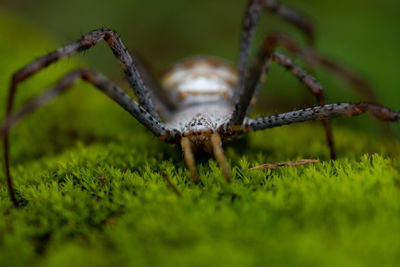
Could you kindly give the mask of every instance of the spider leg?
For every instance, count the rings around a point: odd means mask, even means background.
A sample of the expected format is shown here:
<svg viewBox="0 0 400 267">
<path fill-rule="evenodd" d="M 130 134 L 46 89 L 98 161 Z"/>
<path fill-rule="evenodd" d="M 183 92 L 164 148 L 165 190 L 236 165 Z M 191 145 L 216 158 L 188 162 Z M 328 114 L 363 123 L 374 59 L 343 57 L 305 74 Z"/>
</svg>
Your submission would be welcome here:
<svg viewBox="0 0 400 267">
<path fill-rule="evenodd" d="M 282 66 L 288 70 L 294 75 L 310 90 L 311 94 L 315 96 L 317 101 L 319 105 L 325 105 L 325 99 L 322 85 L 315 80 L 312 76 L 308 74 L 298 66 L 294 64 L 292 60 L 284 55 L 276 52 L 274 52 L 271 56 L 272 61 L 277 62 Z M 328 146 L 330 150 L 330 156 L 332 159 L 336 159 L 336 155 L 333 136 L 330 124 L 328 119 L 323 119 L 322 122 L 325 130 Z M 258 87 L 262 87 L 259 84 Z"/>
<path fill-rule="evenodd" d="M 283 34 L 277 33 L 273 33 L 266 38 L 265 42 L 268 47 L 269 51 L 274 51 L 279 46 L 281 46 L 287 50 L 297 55 L 301 58 L 306 62 L 310 64 L 322 66 L 330 71 L 339 78 L 346 82 L 350 87 L 354 89 L 361 95 L 365 96 L 369 100 L 376 101 L 377 97 L 372 87 L 353 70 L 339 64 L 334 61 L 323 56 L 319 54 L 316 50 L 311 47 L 307 46 L 301 46 L 294 40 L 287 36 Z"/>
<path fill-rule="evenodd" d="M 115 84 L 102 75 L 89 70 L 84 70 L 80 69 L 72 72 L 66 75 L 53 87 L 49 89 L 30 101 L 18 111 L 13 113 L 9 113 L 6 118 L 4 123 L 0 128 L 0 134 L 3 138 L 6 175 L 9 190 L 12 201 L 17 208 L 19 206 L 13 189 L 10 171 L 9 156 L 9 132 L 12 127 L 25 116 L 31 113 L 40 107 L 46 104 L 60 94 L 68 90 L 74 83 L 80 79 L 92 84 L 116 102 L 132 115 L 140 122 L 148 128 L 151 132 L 157 136 L 162 136 L 169 135 L 170 130 L 168 129 L 135 101 Z"/>
<path fill-rule="evenodd" d="M 163 90 L 161 90 L 159 83 L 154 80 L 152 76 L 148 71 L 146 67 L 143 63 L 142 58 L 135 54 L 132 54 L 132 58 L 135 64 L 142 76 L 144 83 L 149 86 L 147 87 L 155 109 L 157 113 L 161 115 L 162 119 L 165 121 L 171 118 L 173 108 L 174 110 L 173 104 L 168 101 Z"/>
<path fill-rule="evenodd" d="M 367 102 L 360 102 L 358 103 L 344 103 L 330 104 L 284 113 L 273 116 L 269 116 L 261 118 L 251 119 L 247 120 L 242 127 L 242 131 L 254 131 L 286 125 L 294 123 L 316 120 L 320 120 L 325 119 L 343 116 L 357 116 L 368 112 L 380 120 L 392 122 L 400 122 L 400 111 L 394 111 L 384 106 Z"/>
<path fill-rule="evenodd" d="M 248 116 L 252 108 L 256 101 L 256 97 L 266 76 L 271 66 L 272 62 L 276 62 L 288 70 L 300 80 L 309 90 L 311 94 L 315 96 L 319 105 L 325 105 L 325 98 L 323 92 L 323 88 L 314 78 L 292 62 L 292 60 L 282 54 L 275 52 L 271 53 L 269 43 L 267 38 L 260 49 L 254 62 L 249 75 L 244 85 L 244 90 L 235 105 L 235 108 L 230 121 L 231 125 L 241 125 L 245 117 Z M 330 151 L 330 155 L 333 160 L 336 156 L 332 131 L 328 120 L 324 119 L 322 122 L 324 126 L 327 140 Z"/>
<path fill-rule="evenodd" d="M 291 8 L 281 4 L 276 0 L 250 0 L 245 13 L 241 34 L 238 63 L 238 72 L 239 74 L 238 91 L 243 90 L 242 88 L 245 78 L 248 64 L 251 46 L 253 41 L 258 20 L 263 9 L 264 10 L 274 13 L 298 28 L 305 34 L 310 45 L 314 43 L 314 30 L 311 22 L 309 18 L 297 11 Z M 234 99 L 237 100 L 238 96 L 241 92 L 237 92 Z"/>
<path fill-rule="evenodd" d="M 198 177 L 197 173 L 195 160 L 194 158 L 194 154 L 192 149 L 192 145 L 188 137 L 182 137 L 180 143 L 181 141 L 181 146 L 183 151 L 186 164 L 188 167 L 192 178 L 194 183 L 197 184 L 198 184 Z"/>
<path fill-rule="evenodd" d="M 46 104 L 60 94 L 69 89 L 76 82 L 81 79 L 93 85 L 111 98 L 132 115 L 155 135 L 160 136 L 167 134 L 167 128 L 139 104 L 135 101 L 114 83 L 107 79 L 104 75 L 91 71 L 92 70 L 79 69 L 66 75 L 53 87 L 49 89 L 30 101 L 22 108 L 18 112 L 11 113 L 7 116 L 4 124 L 0 129 L 0 135 L 7 135 L 11 127 L 13 126 L 21 119 L 38 108 Z"/>
<path fill-rule="evenodd" d="M 133 60 L 129 52 L 116 32 L 109 29 L 101 29 L 92 31 L 85 35 L 79 40 L 39 58 L 30 63 L 21 69 L 12 76 L 11 85 L 10 87 L 6 114 L 8 115 L 11 111 L 13 106 L 17 85 L 47 66 L 64 58 L 88 49 L 92 47 L 102 40 L 105 40 L 110 47 L 113 53 L 119 60 L 128 80 L 132 87 L 138 99 L 141 106 L 156 119 L 160 122 L 160 119 L 154 108 L 151 98 L 149 96 L 149 91 L 137 66 L 137 60 Z"/>
<path fill-rule="evenodd" d="M 211 136 L 211 142 L 213 149 L 214 155 L 225 177 L 227 182 L 230 182 L 230 173 L 226 158 L 224 152 L 222 148 L 222 143 L 220 134 L 214 132 Z"/>
</svg>

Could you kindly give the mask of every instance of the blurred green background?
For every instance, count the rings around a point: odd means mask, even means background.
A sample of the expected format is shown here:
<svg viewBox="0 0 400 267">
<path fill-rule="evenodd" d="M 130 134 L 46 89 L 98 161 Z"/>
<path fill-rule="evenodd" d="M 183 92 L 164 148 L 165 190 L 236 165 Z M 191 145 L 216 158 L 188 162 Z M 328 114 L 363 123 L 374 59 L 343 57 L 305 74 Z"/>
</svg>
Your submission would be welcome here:
<svg viewBox="0 0 400 267">
<path fill-rule="evenodd" d="M 243 0 L 232 1 L 220 0 L 186 1 L 182 0 L 154 1 L 135 0 L 131 1 L 80 1 L 76 0 L 64 1 L 59 0 L 29 1 L 18 0 L 3 2 L 0 7 L 7 14 L 11 14 L 30 26 L 32 31 L 43 33 L 50 37 L 56 43 L 34 50 L 34 56 L 38 56 L 77 39 L 86 32 L 101 27 L 109 27 L 117 30 L 131 51 L 134 51 L 144 58 L 152 73 L 157 76 L 170 64 L 181 58 L 196 54 L 211 54 L 236 62 L 241 20 L 247 1 Z M 310 16 L 316 24 L 318 50 L 325 55 L 355 69 L 376 88 L 379 102 L 399 110 L 399 89 L 398 67 L 400 40 L 400 1 L 388 0 L 377 1 L 369 0 L 354 0 L 322 1 L 312 0 L 298 1 L 288 0 L 284 3 L 297 8 Z M 303 89 L 291 75 L 276 65 L 264 88 L 259 106 L 262 113 L 283 111 L 303 107 L 306 97 Z M 80 58 L 89 66 L 108 75 L 115 80 L 122 80 L 122 74 L 117 62 L 105 45 L 100 45 Z M 315 74 L 325 87 L 328 102 L 363 100 L 363 97 L 353 93 L 348 87 L 326 72 L 316 68 Z M 302 37 L 297 30 L 275 16 L 264 13 L 257 33 L 257 44 L 270 31 L 283 31 L 295 36 L 297 40 L 302 41 Z M 0 41 L 14 43 L 23 41 L 23 36 L 16 34 L 10 38 L 3 35 Z M 369 126 L 369 130 L 377 125 L 363 119 L 350 119 L 352 125 L 360 121 Z M 314 102 L 310 96 L 307 105 Z M 32 58 L 26 58 L 27 63 Z M 3 50 L 0 54 L 8 52 Z"/>
<path fill-rule="evenodd" d="M 173 0 L 156 2 L 143 0 L 127 1 L 85 1 L 71 0 L 67 2 L 59 0 L 34 2 L 20 0 L 0 3 L 0 114 L 3 118 L 6 95 L 12 73 L 32 60 L 53 50 L 76 40 L 82 35 L 94 29 L 108 27 L 117 30 L 130 50 L 141 57 L 154 77 L 158 78 L 165 68 L 179 59 L 196 54 L 208 54 L 218 56 L 235 63 L 237 58 L 241 22 L 247 1 L 210 0 L 198 1 Z M 309 15 L 315 24 L 317 49 L 324 55 L 360 73 L 376 90 L 379 102 L 398 111 L 400 100 L 398 66 L 400 55 L 400 2 L 391 0 L 375 1 L 352 0 L 326 1 L 306 0 L 301 2 L 289 0 L 284 2 Z M 144 127 L 137 127 L 137 122 L 116 105 L 95 90 L 80 90 L 81 84 L 66 96 L 61 97 L 48 107 L 42 109 L 19 126 L 12 134 L 15 145 L 12 151 L 12 159 L 22 162 L 27 159 L 60 151 L 80 141 L 88 143 L 98 140 L 115 140 L 117 134 L 126 131 L 143 131 Z M 53 65 L 22 84 L 16 99 L 17 107 L 39 92 L 50 86 L 64 74 L 78 67 L 86 67 L 103 73 L 129 91 L 129 87 L 123 76 L 122 70 L 106 44 L 102 42 L 94 48 Z M 315 104 L 315 100 L 292 75 L 278 65 L 274 65 L 265 83 L 253 116 L 260 116 L 302 108 Z M 325 70 L 307 65 L 291 54 L 297 64 L 314 74 L 324 87 L 328 103 L 367 100 Z M 341 118 L 332 120 L 333 128 L 344 125 L 361 134 L 380 139 L 390 136 L 389 127 L 395 136 L 400 137 L 400 125 L 380 123 L 368 115 L 355 118 Z M 276 16 L 264 12 L 258 27 L 253 53 L 267 33 L 279 31 L 287 33 L 303 44 L 305 40 L 298 30 Z M 339 146 L 344 140 L 336 140 Z M 313 135 L 324 134 L 321 130 Z M 27 138 L 26 131 L 31 132 Z"/>
</svg>

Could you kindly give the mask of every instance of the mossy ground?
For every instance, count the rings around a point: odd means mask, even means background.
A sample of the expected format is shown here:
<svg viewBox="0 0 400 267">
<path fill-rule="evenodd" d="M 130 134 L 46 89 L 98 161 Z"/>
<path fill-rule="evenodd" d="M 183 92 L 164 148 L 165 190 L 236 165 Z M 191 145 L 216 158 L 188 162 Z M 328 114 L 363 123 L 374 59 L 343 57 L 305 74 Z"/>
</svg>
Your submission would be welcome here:
<svg viewBox="0 0 400 267">
<path fill-rule="evenodd" d="M 200 185 L 193 185 L 178 149 L 161 143 L 121 109 L 94 89 L 80 83 L 74 90 L 23 121 L 12 133 L 12 172 L 22 208 L 14 210 L 9 199 L 2 168 L 0 188 L 0 266 L 188 266 L 378 266 L 397 266 L 400 261 L 400 143 L 396 140 L 379 138 L 341 127 L 334 127 L 339 157 L 337 161 L 328 161 L 322 127 L 317 123 L 300 124 L 253 134 L 226 148 L 233 179 L 231 184 L 225 183 L 215 161 L 207 158 L 199 162 Z M 74 61 L 54 66 L 20 88 L 19 99 L 25 99 L 50 84 L 66 70 L 77 66 Z M 5 99 L 7 82 L 12 72 L 26 62 L 33 52 L 14 45 L 6 51 L 16 51 L 12 59 L 7 60 L 8 68 L 2 63 L 1 100 Z M 311 157 L 323 160 L 320 164 L 282 168 L 271 171 L 249 171 L 250 167 L 263 163 L 301 159 Z M 182 194 L 179 198 L 161 177 L 160 170 L 166 173 Z M 29 37 L 39 48 L 45 43 L 36 32 Z M 12 36 L 12 31 L 2 36 Z"/>
</svg>

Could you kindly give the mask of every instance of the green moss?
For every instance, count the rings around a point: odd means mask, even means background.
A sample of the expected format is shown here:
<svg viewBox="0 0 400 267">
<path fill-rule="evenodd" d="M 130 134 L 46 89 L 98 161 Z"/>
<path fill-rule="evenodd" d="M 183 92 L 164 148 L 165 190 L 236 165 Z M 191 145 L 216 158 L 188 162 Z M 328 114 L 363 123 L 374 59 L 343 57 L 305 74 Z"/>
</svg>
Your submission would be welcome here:
<svg viewBox="0 0 400 267">
<path fill-rule="evenodd" d="M 141 263 L 147 265 L 241 265 L 308 265 L 315 264 L 329 266 L 345 265 L 372 266 L 383 262 L 394 266 L 398 260 L 400 247 L 397 234 L 400 226 L 400 202 L 399 157 L 386 157 L 378 154 L 344 158 L 331 162 L 293 168 L 286 167 L 273 171 L 249 171 L 249 167 L 269 159 L 292 153 L 282 145 L 280 151 L 256 147 L 257 136 L 251 136 L 245 157 L 231 148 L 227 150 L 233 172 L 233 182 L 229 186 L 222 181 L 221 174 L 214 160 L 202 163 L 199 167 L 202 185 L 193 185 L 188 172 L 174 150 L 167 151 L 163 144 L 154 142 L 154 138 L 143 133 L 133 140 L 129 135 L 107 144 L 83 145 L 69 149 L 56 156 L 46 157 L 14 167 L 13 171 L 18 195 L 24 206 L 19 211 L 12 208 L 5 186 L 0 190 L 1 208 L 5 218 L 0 225 L 0 261 L 14 264 L 76 265 L 86 266 L 90 264 L 105 266 L 116 264 L 131 265 Z M 291 132 L 283 128 L 278 131 L 263 134 L 264 139 L 289 139 Z M 181 199 L 171 190 L 159 174 L 159 170 L 165 171 L 182 194 Z M 313 127 L 291 127 L 299 132 L 312 131 Z M 352 142 L 359 142 L 356 136 L 342 130 Z M 320 144 L 319 153 L 326 149 Z"/>
<path fill-rule="evenodd" d="M 283 266 L 396 266 L 400 259 L 399 231 L 400 227 L 400 142 L 389 139 L 383 140 L 340 127 L 334 127 L 340 157 L 336 162 L 327 160 L 327 151 L 321 125 L 314 123 L 300 124 L 252 134 L 226 148 L 233 179 L 231 184 L 226 184 L 214 159 L 203 159 L 199 164 L 201 185 L 194 185 L 178 150 L 158 141 L 131 117 L 105 97 L 91 88 L 79 83 L 74 90 L 23 121 L 12 133 L 12 169 L 15 185 L 22 208 L 17 210 L 11 205 L 1 169 L 0 200 L 0 266 L 113 266 L 117 265 L 180 266 L 192 265 L 197 266 Z M 74 60 L 59 67 L 53 67 L 20 88 L 19 99 L 30 98 L 33 93 L 43 89 L 67 70 L 78 65 Z M 35 32 L 30 38 L 43 41 L 32 42 L 31 51 L 6 67 L 2 64 L 1 88 L 5 88 L 12 72 L 47 47 L 56 47 Z M 249 171 L 250 167 L 267 162 L 294 160 L 311 156 L 324 160 L 320 164 L 282 168 L 271 171 Z M 168 186 L 160 174 L 161 170 L 166 173 L 182 194 L 179 198 Z M 0 16 L 0 26 L 4 23 L 17 27 L 17 23 Z M 27 51 L 25 47 L 8 47 L 18 52 Z M 32 29 L 20 28 L 28 34 Z"/>
</svg>

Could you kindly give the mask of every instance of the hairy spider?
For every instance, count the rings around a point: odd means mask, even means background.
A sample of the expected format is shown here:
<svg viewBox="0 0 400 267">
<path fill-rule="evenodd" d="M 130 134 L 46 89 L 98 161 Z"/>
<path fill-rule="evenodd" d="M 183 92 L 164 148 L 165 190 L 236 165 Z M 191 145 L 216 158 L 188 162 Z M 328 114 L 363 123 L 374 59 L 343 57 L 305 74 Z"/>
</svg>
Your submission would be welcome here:
<svg viewBox="0 0 400 267">
<path fill-rule="evenodd" d="M 281 46 L 287 50 L 296 54 L 306 61 L 328 68 L 359 90 L 373 96 L 372 92 L 368 85 L 350 71 L 319 55 L 311 46 L 313 42 L 313 29 L 307 17 L 295 10 L 279 3 L 275 0 L 250 0 L 245 13 L 241 35 L 239 56 L 237 69 L 223 60 L 212 57 L 200 56 L 183 59 L 168 69 L 163 76 L 160 89 L 155 87 L 148 74 L 137 59 L 130 54 L 116 32 L 109 29 L 101 29 L 90 32 L 77 41 L 54 51 L 33 61 L 15 73 L 12 77 L 6 111 L 6 119 L 0 130 L 4 142 L 5 168 L 10 195 L 14 205 L 19 206 L 12 187 L 9 164 L 9 131 L 20 119 L 42 106 L 72 86 L 77 80 L 81 79 L 93 85 L 111 98 L 127 111 L 157 137 L 163 141 L 181 146 L 186 163 L 194 182 L 199 182 L 193 153 L 202 150 L 213 153 L 228 182 L 231 177 L 222 146 L 222 141 L 236 137 L 248 132 L 300 122 L 315 120 L 322 120 L 325 129 L 331 157 L 335 157 L 333 139 L 328 119 L 339 116 L 356 116 L 367 112 L 384 121 L 400 121 L 400 112 L 393 111 L 383 106 L 367 102 L 351 103 L 325 104 L 322 86 L 315 79 L 293 63 L 291 59 L 275 50 L 276 46 Z M 12 112 L 17 85 L 52 63 L 95 46 L 100 40 L 105 40 L 120 63 L 131 86 L 138 99 L 138 103 L 103 75 L 87 69 L 81 69 L 68 73 L 54 86 L 30 101 L 18 111 Z M 273 62 L 277 63 L 288 70 L 299 79 L 317 99 L 318 106 L 266 117 L 252 119 L 248 118 L 264 79 Z M 302 47 L 290 38 L 281 34 L 273 34 L 266 37 L 251 66 L 249 67 L 250 50 L 258 19 L 263 9 L 272 12 L 286 20 L 304 33 L 310 46 Z"/>
</svg>

